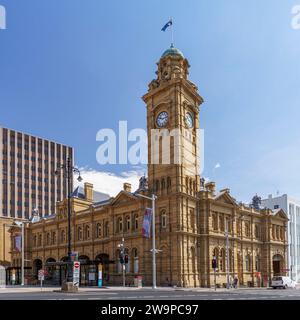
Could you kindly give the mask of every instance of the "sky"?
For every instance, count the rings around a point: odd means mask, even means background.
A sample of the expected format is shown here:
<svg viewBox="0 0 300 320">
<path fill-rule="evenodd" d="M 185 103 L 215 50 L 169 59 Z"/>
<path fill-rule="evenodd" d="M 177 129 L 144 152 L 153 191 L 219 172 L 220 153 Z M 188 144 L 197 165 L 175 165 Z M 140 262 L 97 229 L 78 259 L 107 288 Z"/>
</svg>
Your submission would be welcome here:
<svg viewBox="0 0 300 320">
<path fill-rule="evenodd" d="M 76 165 L 80 167 L 85 181 L 93 182 L 97 189 L 115 195 L 122 187 L 123 182 L 128 181 L 137 186 L 139 176 L 146 172 L 146 166 L 118 165 L 100 165 L 96 160 L 96 152 L 100 143 L 96 139 L 97 132 L 104 128 L 111 128 L 117 131 L 119 121 L 128 120 L 128 130 L 135 128 L 146 128 L 146 108 L 141 98 L 147 91 L 149 82 L 155 78 L 156 64 L 164 50 L 170 46 L 171 38 L 170 29 L 163 33 L 161 29 L 171 16 L 174 22 L 174 42 L 176 47 L 181 50 L 190 63 L 190 78 L 197 86 L 205 102 L 200 108 L 200 127 L 205 130 L 204 169 L 203 176 L 216 182 L 218 189 L 229 187 L 235 199 L 247 202 L 257 193 L 264 198 L 269 194 L 286 193 L 300 199 L 299 181 L 300 101 L 300 31 L 291 27 L 293 5 L 300 5 L 300 0 L 254 0 L 250 1 L 230 0 L 167 0 L 163 1 L 117 0 L 104 1 L 96 0 L 0 0 L 6 10 L 7 28 L 0 31 L 0 125 L 73 146 L 75 150 Z"/>
</svg>

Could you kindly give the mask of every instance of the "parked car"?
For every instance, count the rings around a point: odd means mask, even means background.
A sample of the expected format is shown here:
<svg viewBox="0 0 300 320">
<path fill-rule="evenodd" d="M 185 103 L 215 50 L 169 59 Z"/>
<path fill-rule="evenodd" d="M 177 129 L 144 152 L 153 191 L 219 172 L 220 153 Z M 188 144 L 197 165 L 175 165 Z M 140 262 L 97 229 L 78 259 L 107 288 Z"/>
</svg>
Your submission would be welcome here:
<svg viewBox="0 0 300 320">
<path fill-rule="evenodd" d="M 284 276 L 276 276 L 272 278 L 271 286 L 273 289 L 280 288 L 286 289 L 289 288 L 295 288 L 296 286 L 296 282 L 291 279 L 290 277 Z"/>
</svg>

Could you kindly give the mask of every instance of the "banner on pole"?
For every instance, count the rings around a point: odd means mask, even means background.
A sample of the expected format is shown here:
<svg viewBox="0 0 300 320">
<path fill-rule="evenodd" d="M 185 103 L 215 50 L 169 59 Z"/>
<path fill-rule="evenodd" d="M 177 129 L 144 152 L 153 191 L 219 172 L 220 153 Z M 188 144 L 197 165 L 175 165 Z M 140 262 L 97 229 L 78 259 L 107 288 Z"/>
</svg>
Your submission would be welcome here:
<svg viewBox="0 0 300 320">
<path fill-rule="evenodd" d="M 22 236 L 21 235 L 17 235 L 16 237 L 15 235 L 15 250 L 19 252 L 21 252 L 22 248 L 21 247 Z"/>
<path fill-rule="evenodd" d="M 143 224 L 142 231 L 142 235 L 145 237 L 150 238 L 151 225 L 152 219 L 152 209 L 150 208 L 146 208 L 145 210 Z"/>
</svg>

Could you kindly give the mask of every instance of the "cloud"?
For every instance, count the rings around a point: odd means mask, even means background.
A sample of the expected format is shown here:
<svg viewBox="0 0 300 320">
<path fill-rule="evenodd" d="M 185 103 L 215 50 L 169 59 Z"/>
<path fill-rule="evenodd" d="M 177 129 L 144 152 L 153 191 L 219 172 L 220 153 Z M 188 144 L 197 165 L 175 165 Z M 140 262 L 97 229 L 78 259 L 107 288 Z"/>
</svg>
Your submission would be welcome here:
<svg viewBox="0 0 300 320">
<path fill-rule="evenodd" d="M 101 171 L 97 171 L 93 169 L 84 167 L 86 168 L 80 168 L 81 175 L 83 180 L 80 184 L 76 179 L 75 186 L 82 185 L 86 182 L 92 183 L 94 186 L 94 190 L 102 192 L 107 193 L 111 196 L 117 195 L 123 188 L 123 183 L 127 182 L 132 184 L 132 191 L 134 191 L 138 188 L 139 182 L 139 178 L 144 175 L 144 171 L 140 170 L 135 170 L 123 172 L 121 174 L 117 174 L 110 172 Z"/>
<path fill-rule="evenodd" d="M 221 167 L 220 163 L 217 163 L 214 168 L 215 169 L 217 169 Z"/>
</svg>

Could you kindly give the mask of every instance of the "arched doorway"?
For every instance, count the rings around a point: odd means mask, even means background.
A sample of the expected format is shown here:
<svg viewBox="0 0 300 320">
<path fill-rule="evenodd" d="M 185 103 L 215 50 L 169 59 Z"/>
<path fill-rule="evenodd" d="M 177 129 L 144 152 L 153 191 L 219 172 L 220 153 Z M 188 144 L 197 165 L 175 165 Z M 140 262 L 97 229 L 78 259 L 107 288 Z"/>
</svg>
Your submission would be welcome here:
<svg viewBox="0 0 300 320">
<path fill-rule="evenodd" d="M 110 276 L 109 275 L 109 255 L 104 253 L 97 255 L 95 259 L 98 265 L 101 264 L 102 266 L 103 284 L 107 284 L 109 281 Z"/>
<path fill-rule="evenodd" d="M 88 256 L 84 255 L 80 255 L 78 258 L 78 260 L 80 263 L 80 285 L 86 286 L 90 285 L 94 285 L 96 271 L 94 265 L 90 263 L 90 259 Z"/>
<path fill-rule="evenodd" d="M 33 262 L 33 273 L 34 279 L 38 279 L 38 272 L 41 268 L 42 270 L 43 262 L 42 264 L 42 260 L 38 259 L 35 259 Z"/>
<path fill-rule="evenodd" d="M 45 263 L 45 272 L 46 270 L 45 277 L 45 283 L 54 284 L 59 284 L 59 270 L 56 265 L 55 266 L 56 260 L 53 258 L 51 257 L 47 259 Z"/>
<path fill-rule="evenodd" d="M 284 259 L 283 259 L 282 255 L 278 254 L 274 255 L 272 260 L 273 270 L 273 274 L 274 276 L 281 275 L 282 272 Z"/>
</svg>

